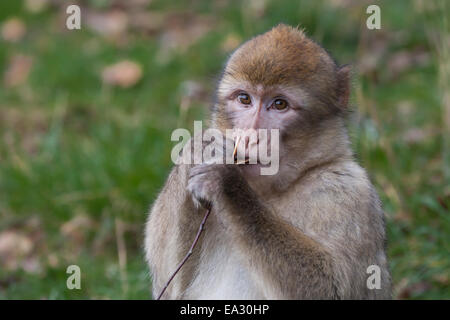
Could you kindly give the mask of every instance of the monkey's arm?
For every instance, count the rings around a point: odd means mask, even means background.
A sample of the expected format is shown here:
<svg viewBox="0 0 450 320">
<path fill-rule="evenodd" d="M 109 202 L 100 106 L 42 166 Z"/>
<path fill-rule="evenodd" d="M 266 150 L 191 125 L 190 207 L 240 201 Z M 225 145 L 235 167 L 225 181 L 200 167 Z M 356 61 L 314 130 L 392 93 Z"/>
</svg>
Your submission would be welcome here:
<svg viewBox="0 0 450 320">
<path fill-rule="evenodd" d="M 218 214 L 225 214 L 230 220 L 230 226 L 236 232 L 239 243 L 246 248 L 253 266 L 258 270 L 261 276 L 272 284 L 274 291 L 284 298 L 299 299 L 313 299 L 317 298 L 326 299 L 339 299 L 333 275 L 332 257 L 320 244 L 304 234 L 299 230 L 276 216 L 262 203 L 244 179 L 234 170 L 229 170 L 225 176 L 224 189 L 225 212 Z"/>
<path fill-rule="evenodd" d="M 188 171 L 190 166 L 188 165 L 179 165 L 174 167 L 168 177 L 164 187 L 152 207 L 146 227 L 145 251 L 152 275 L 152 288 L 154 299 L 158 296 L 166 282 L 188 250 L 189 245 L 191 244 L 202 218 L 202 214 L 193 206 L 191 198 L 186 189 Z M 178 274 L 176 278 L 170 285 L 162 298 L 165 299 L 174 299 L 179 298 L 187 285 L 189 278 L 186 273 L 190 272 L 190 269 L 197 259 L 196 251 Z"/>
<path fill-rule="evenodd" d="M 233 237 L 255 271 L 261 282 L 270 285 L 265 287 L 268 295 L 276 298 L 295 299 L 339 299 L 332 269 L 332 256 L 318 243 L 304 234 L 299 230 L 276 216 L 262 203 L 243 177 L 237 167 L 224 165 L 214 166 L 195 166 L 191 171 L 190 189 L 194 196 L 203 201 L 209 200 L 213 208 L 213 213 L 218 215 L 218 219 L 223 219 L 235 236 Z M 213 181 L 217 181 L 217 188 L 208 194 Z M 195 185 L 208 185 L 207 190 L 200 188 Z"/>
</svg>

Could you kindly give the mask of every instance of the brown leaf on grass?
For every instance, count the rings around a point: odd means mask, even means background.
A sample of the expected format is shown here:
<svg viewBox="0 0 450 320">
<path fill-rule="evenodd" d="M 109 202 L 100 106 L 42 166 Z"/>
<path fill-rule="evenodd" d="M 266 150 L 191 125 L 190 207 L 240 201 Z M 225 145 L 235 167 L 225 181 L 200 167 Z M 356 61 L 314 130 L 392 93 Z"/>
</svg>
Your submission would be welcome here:
<svg viewBox="0 0 450 320">
<path fill-rule="evenodd" d="M 46 252 L 46 242 L 42 240 L 44 236 L 39 218 L 36 216 L 31 216 L 26 221 L 18 223 L 13 227 L 0 232 L 0 269 L 4 269 L 14 271 L 18 269 L 22 269 L 29 273 L 40 273 L 42 270 L 42 266 L 38 254 L 42 254 L 42 252 Z"/>
<path fill-rule="evenodd" d="M 408 299 L 412 297 L 417 296 L 424 293 L 424 292 L 429 291 L 432 287 L 432 286 L 429 282 L 423 281 L 419 281 L 421 282 L 414 283 L 406 286 L 400 290 L 397 296 L 398 299 Z"/>
<path fill-rule="evenodd" d="M 431 128 L 424 128 L 417 127 L 413 128 L 410 128 L 403 133 L 402 137 L 404 142 L 408 143 L 409 144 L 416 144 L 424 142 L 428 140 L 434 136 L 434 130 Z"/>
<path fill-rule="evenodd" d="M 110 37 L 118 37 L 124 34 L 128 27 L 129 22 L 128 15 L 123 11 L 115 9 L 107 12 L 103 12 L 89 11 L 86 14 L 86 25 L 93 31 L 98 33 L 103 36 Z"/>
<path fill-rule="evenodd" d="M 105 67 L 102 73 L 102 78 L 103 82 L 110 85 L 117 86 L 124 88 L 128 88 L 134 85 L 141 79 L 142 75 L 142 70 L 141 66 L 134 62 L 129 60 L 125 60 L 115 64 Z"/>
<path fill-rule="evenodd" d="M 50 253 L 49 255 L 48 253 L 47 259 L 48 265 L 54 268 L 58 267 L 60 263 L 60 261 L 59 256 L 54 253 Z"/>
<path fill-rule="evenodd" d="M 231 33 L 227 35 L 221 46 L 223 51 L 226 52 L 230 52 L 238 47 L 242 41 L 241 37 L 238 35 L 234 33 Z"/>
<path fill-rule="evenodd" d="M 37 273 L 41 271 L 41 266 L 37 257 L 33 256 L 32 253 L 34 246 L 33 240 L 23 233 L 16 231 L 8 230 L 0 233 L 0 267 L 9 270 L 17 270 L 19 267 L 30 273 Z"/>
<path fill-rule="evenodd" d="M 18 86 L 26 82 L 28 78 L 32 65 L 33 59 L 29 56 L 21 54 L 18 54 L 11 57 L 9 64 L 3 78 L 3 81 L 6 87 L 13 87 Z"/>
<path fill-rule="evenodd" d="M 154 34 L 159 32 L 164 29 L 164 25 L 166 20 L 166 14 L 162 12 L 152 11 L 134 11 L 130 13 L 130 27 L 137 31 L 145 32 L 149 34 Z"/>
<path fill-rule="evenodd" d="M 396 221 L 409 222 L 413 219 L 412 218 L 409 212 L 402 210 L 400 210 L 394 213 L 393 219 Z"/>
<path fill-rule="evenodd" d="M 175 13 L 171 13 L 167 15 L 163 33 L 161 34 L 160 41 L 160 50 L 158 53 L 157 60 L 161 63 L 165 63 L 175 51 L 178 53 L 183 52 L 205 35 L 211 30 L 213 29 L 215 22 L 210 16 L 193 14 L 188 12 L 177 12 Z"/>
<path fill-rule="evenodd" d="M 268 1 L 266 0 L 251 0 L 243 4 L 242 10 L 244 11 L 243 14 L 244 16 L 249 14 L 256 18 L 260 18 L 263 17 L 266 11 Z"/>
<path fill-rule="evenodd" d="M 329 2 L 331 6 L 339 8 L 347 8 L 351 6 L 355 6 L 359 4 L 361 4 L 362 1 L 358 0 L 330 0 Z"/>
<path fill-rule="evenodd" d="M 80 213 L 75 215 L 72 219 L 64 223 L 60 228 L 62 234 L 67 237 L 72 239 L 75 243 L 79 245 L 84 242 L 86 236 L 86 232 L 90 231 L 94 226 L 94 221 L 89 217 L 86 214 Z"/>
<path fill-rule="evenodd" d="M 407 70 L 414 67 L 426 65 L 429 61 L 430 57 L 429 53 L 422 49 L 418 48 L 413 50 L 404 50 L 396 52 L 388 58 L 387 69 L 391 77 L 394 77 Z"/>
<path fill-rule="evenodd" d="M 153 0 L 115 0 L 111 1 L 113 6 L 128 8 L 133 9 L 145 9 L 145 7 L 149 5 L 152 1 Z"/>
<path fill-rule="evenodd" d="M 441 273 L 439 274 L 435 274 L 433 277 L 434 280 L 439 283 L 446 286 L 450 286 L 450 276 L 449 274 L 445 274 Z"/>
<path fill-rule="evenodd" d="M 2 38 L 6 41 L 11 42 L 17 42 L 21 40 L 22 39 L 26 32 L 26 27 L 23 21 L 18 18 L 13 17 L 7 20 L 2 24 L 1 31 Z"/>
<path fill-rule="evenodd" d="M 414 114 L 417 108 L 415 102 L 409 100 L 406 100 L 398 102 L 397 107 L 397 112 L 399 116 L 403 119 L 407 118 Z"/>
<path fill-rule="evenodd" d="M 43 11 L 49 4 L 49 0 L 26 0 L 24 6 L 26 10 L 32 13 L 39 13 Z"/>
<path fill-rule="evenodd" d="M 23 256 L 28 254 L 32 251 L 33 247 L 33 243 L 31 239 L 24 235 L 17 232 L 8 230 L 0 233 L 0 257 L 2 257 L 1 261 L 8 263 L 8 257 L 13 255 L 16 256 Z"/>
<path fill-rule="evenodd" d="M 357 70 L 363 75 L 368 76 L 377 82 L 379 74 L 386 72 L 390 78 L 413 65 L 410 63 L 416 61 L 420 64 L 428 62 L 429 58 L 428 53 L 422 48 L 409 49 L 392 53 L 390 50 L 393 46 L 405 47 L 410 37 L 410 33 L 403 31 L 388 31 L 382 29 L 376 32 L 365 28 L 361 28 L 360 40 L 358 48 L 358 57 Z"/>
</svg>

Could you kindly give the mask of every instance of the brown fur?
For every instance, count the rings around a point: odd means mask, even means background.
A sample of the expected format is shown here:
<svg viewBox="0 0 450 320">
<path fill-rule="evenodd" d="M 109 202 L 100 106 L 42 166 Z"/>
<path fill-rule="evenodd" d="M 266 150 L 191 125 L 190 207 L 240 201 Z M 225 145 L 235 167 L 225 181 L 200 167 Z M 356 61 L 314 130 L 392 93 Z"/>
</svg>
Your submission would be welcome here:
<svg viewBox="0 0 450 320">
<path fill-rule="evenodd" d="M 254 84 L 262 84 L 268 86 L 279 84 L 286 85 L 304 81 L 312 76 L 323 68 L 327 71 L 331 71 L 332 62 L 324 50 L 319 46 L 306 37 L 302 31 L 283 25 L 281 25 L 264 34 L 257 36 L 240 47 L 231 57 L 225 70 L 225 75 L 234 78 L 235 80 L 244 79 Z M 281 56 L 283 59 L 276 59 Z"/>
<path fill-rule="evenodd" d="M 297 119 L 282 129 L 282 135 L 279 173 L 273 176 L 250 177 L 242 167 L 231 165 L 179 165 L 174 168 L 151 211 L 146 230 L 146 253 L 153 277 L 153 291 L 156 295 L 189 248 L 205 210 L 194 206 L 193 200 L 212 204 L 212 212 L 204 233 L 193 255 L 170 285 L 164 298 L 177 299 L 363 299 L 390 298 L 390 278 L 384 247 L 385 240 L 384 219 L 379 200 L 364 170 L 354 161 L 340 110 L 345 110 L 348 101 L 349 85 L 348 68 L 338 68 L 322 48 L 307 38 L 302 31 L 281 25 L 245 43 L 231 56 L 218 89 L 218 97 L 212 118 L 212 125 L 223 130 L 234 126 L 226 111 L 227 98 L 225 93 L 235 84 L 266 88 L 298 88 L 306 103 L 297 113 Z M 381 289 L 367 289 L 367 267 L 374 264 L 381 268 Z"/>
</svg>

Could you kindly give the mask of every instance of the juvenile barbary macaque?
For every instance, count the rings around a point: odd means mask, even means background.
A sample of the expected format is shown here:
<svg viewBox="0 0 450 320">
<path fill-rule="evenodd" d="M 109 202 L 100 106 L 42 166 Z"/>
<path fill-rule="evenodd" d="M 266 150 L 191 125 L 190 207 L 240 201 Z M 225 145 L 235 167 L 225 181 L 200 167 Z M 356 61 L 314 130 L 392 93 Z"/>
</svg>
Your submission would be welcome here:
<svg viewBox="0 0 450 320">
<path fill-rule="evenodd" d="M 153 277 L 153 293 L 156 297 L 190 247 L 207 207 L 212 209 L 199 242 L 192 255 L 176 276 L 163 295 L 162 299 L 387 299 L 391 297 L 390 277 L 385 251 L 385 236 L 384 217 L 378 197 L 365 172 L 354 160 L 344 122 L 349 98 L 349 67 L 338 67 L 325 50 L 308 38 L 301 30 L 284 25 L 279 25 L 273 29 L 246 42 L 230 56 L 218 86 L 216 104 L 212 107 L 211 126 L 224 132 L 228 129 L 279 129 L 279 171 L 273 175 L 261 175 L 258 169 L 262 164 L 227 165 L 221 164 L 175 165 L 163 189 L 152 208 L 146 228 L 146 255 Z M 369 287 L 367 268 L 372 265 L 379 266 L 380 288 Z"/>
</svg>

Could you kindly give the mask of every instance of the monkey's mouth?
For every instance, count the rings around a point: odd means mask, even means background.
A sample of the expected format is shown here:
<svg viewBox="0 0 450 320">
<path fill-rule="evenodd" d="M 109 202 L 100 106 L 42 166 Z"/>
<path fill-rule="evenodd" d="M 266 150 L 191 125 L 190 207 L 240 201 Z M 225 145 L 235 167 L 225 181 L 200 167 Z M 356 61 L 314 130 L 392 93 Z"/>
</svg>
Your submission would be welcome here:
<svg viewBox="0 0 450 320">
<path fill-rule="evenodd" d="M 265 165 L 261 162 L 259 157 L 257 156 L 256 158 L 252 158 L 247 154 L 243 157 L 238 157 L 236 153 L 234 156 L 234 164 L 241 165 L 257 165 L 261 166 Z M 266 164 L 267 166 L 267 163 Z"/>
<path fill-rule="evenodd" d="M 262 165 L 258 154 L 257 151 L 255 155 L 254 152 L 251 157 L 251 153 L 248 146 L 246 146 L 246 148 L 244 152 L 238 152 L 238 148 L 241 138 L 239 135 L 235 141 L 234 146 L 233 156 L 234 164 L 241 165 Z"/>
</svg>

